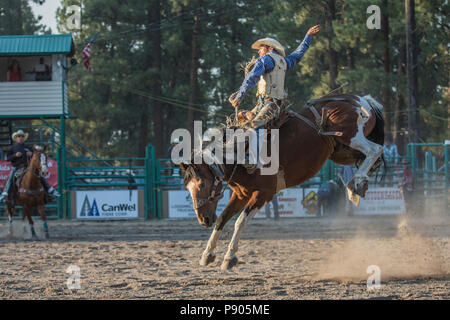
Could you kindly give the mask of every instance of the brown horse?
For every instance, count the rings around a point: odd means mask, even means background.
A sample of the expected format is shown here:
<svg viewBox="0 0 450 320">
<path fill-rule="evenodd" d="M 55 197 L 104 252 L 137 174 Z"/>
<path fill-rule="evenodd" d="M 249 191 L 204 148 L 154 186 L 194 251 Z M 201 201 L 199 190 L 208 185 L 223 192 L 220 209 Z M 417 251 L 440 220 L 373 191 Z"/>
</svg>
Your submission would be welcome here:
<svg viewBox="0 0 450 320">
<path fill-rule="evenodd" d="M 6 198 L 6 212 L 8 213 L 9 227 L 9 236 L 12 236 L 12 219 L 15 209 L 15 205 L 21 205 L 23 208 L 22 222 L 27 217 L 31 230 L 32 238 L 37 239 L 33 221 L 31 214 L 31 209 L 36 206 L 43 222 L 44 234 L 45 238 L 49 238 L 49 233 L 46 218 L 44 204 L 45 206 L 45 194 L 44 188 L 41 182 L 41 177 L 45 177 L 48 173 L 47 164 L 47 154 L 46 156 L 47 147 L 33 146 L 33 155 L 22 179 L 17 193 L 13 201 L 9 201 Z M 26 225 L 24 223 L 24 233 L 26 229 Z"/>
<path fill-rule="evenodd" d="M 296 117 L 292 117 L 279 128 L 279 163 L 284 172 L 284 177 L 281 189 L 295 186 L 313 177 L 321 168 L 327 159 L 342 164 L 355 164 L 359 167 L 349 186 L 354 192 L 364 197 L 367 188 L 369 171 L 382 154 L 384 139 L 382 105 L 370 96 L 361 97 L 354 95 L 333 95 L 314 101 L 310 108 L 303 108 Z M 200 260 L 200 264 L 204 266 L 214 261 L 215 257 L 214 251 L 221 233 L 227 221 L 243 209 L 235 224 L 235 229 L 221 268 L 229 269 L 238 263 L 236 254 L 241 233 L 247 224 L 261 207 L 271 200 L 280 189 L 280 175 L 260 175 L 260 169 L 250 175 L 243 166 L 235 164 L 218 164 L 209 165 L 204 162 L 200 164 L 180 164 L 181 169 L 185 172 L 185 185 L 190 192 L 198 221 L 203 226 L 210 227 L 216 222 L 215 227 Z M 216 213 L 217 203 L 222 193 L 222 181 L 227 182 L 232 192 L 230 199 L 225 209 L 217 219 Z M 325 135 L 323 131 L 334 132 L 334 135 Z"/>
</svg>

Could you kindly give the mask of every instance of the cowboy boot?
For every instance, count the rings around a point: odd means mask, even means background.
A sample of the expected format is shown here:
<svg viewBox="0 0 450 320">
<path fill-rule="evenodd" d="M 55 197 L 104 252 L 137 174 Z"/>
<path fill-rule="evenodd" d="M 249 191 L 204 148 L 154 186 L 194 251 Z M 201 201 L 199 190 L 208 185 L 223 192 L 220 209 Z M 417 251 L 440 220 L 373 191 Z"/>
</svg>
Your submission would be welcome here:
<svg viewBox="0 0 450 320">
<path fill-rule="evenodd" d="M 41 183 L 43 184 L 44 188 L 50 197 L 55 198 L 60 196 L 60 195 L 57 190 L 52 187 L 44 178 L 41 178 Z"/>
<path fill-rule="evenodd" d="M 4 189 L 1 195 L 0 196 L 0 201 L 4 200 L 7 196 L 8 198 L 10 188 L 12 183 L 14 172 L 14 168 L 11 172 L 9 177 L 4 187 Z"/>
</svg>

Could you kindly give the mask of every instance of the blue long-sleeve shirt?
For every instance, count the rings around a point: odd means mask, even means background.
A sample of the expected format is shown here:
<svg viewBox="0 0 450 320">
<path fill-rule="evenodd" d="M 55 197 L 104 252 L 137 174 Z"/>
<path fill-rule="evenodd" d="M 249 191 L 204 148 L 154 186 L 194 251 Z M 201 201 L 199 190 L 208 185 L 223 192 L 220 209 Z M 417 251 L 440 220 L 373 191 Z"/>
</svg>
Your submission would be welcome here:
<svg viewBox="0 0 450 320">
<path fill-rule="evenodd" d="M 257 60 L 253 68 L 246 76 L 240 88 L 236 97 L 240 100 L 242 100 L 243 96 L 252 88 L 256 85 L 259 80 L 261 75 L 271 72 L 274 69 L 275 65 L 273 58 L 268 55 L 264 55 Z M 285 58 L 287 65 L 286 72 L 298 63 L 302 58 L 308 49 L 312 38 L 312 36 L 307 34 L 302 42 L 295 51 Z"/>
</svg>

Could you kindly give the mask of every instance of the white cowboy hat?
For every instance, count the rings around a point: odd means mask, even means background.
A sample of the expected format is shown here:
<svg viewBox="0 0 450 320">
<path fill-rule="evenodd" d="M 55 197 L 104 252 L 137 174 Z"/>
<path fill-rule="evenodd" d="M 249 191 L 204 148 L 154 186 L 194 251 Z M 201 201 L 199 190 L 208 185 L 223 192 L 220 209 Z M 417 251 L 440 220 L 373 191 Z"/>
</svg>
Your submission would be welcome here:
<svg viewBox="0 0 450 320">
<path fill-rule="evenodd" d="M 285 57 L 285 51 L 283 46 L 276 40 L 272 38 L 262 38 L 253 43 L 251 47 L 258 50 L 260 49 L 261 45 L 266 45 L 270 47 L 272 47 L 277 50 L 278 53 L 284 57 Z"/>
<path fill-rule="evenodd" d="M 12 139 L 15 140 L 16 136 L 21 135 L 23 135 L 25 138 L 26 141 L 28 137 L 28 133 L 26 133 L 22 130 L 18 130 L 18 131 L 12 134 Z"/>
</svg>

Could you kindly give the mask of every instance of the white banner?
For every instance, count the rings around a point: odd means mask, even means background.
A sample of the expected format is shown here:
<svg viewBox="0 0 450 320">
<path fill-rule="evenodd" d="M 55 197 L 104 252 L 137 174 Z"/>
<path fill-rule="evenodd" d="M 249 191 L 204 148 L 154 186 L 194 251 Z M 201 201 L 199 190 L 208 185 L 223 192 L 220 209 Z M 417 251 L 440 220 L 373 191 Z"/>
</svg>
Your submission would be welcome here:
<svg viewBox="0 0 450 320">
<path fill-rule="evenodd" d="M 193 207 L 192 199 L 188 190 L 172 190 L 168 192 L 168 203 L 169 209 L 168 214 L 169 218 L 197 218 Z M 230 196 L 230 190 L 225 190 L 223 198 L 219 200 L 216 212 L 218 216 L 222 211 L 223 211 L 227 204 L 229 200 Z"/>
<path fill-rule="evenodd" d="M 354 207 L 354 214 L 361 215 L 366 215 L 401 214 L 406 212 L 403 194 L 400 188 L 385 187 L 371 188 L 370 187 L 366 192 L 365 198 L 361 198 L 360 202 L 358 207 Z"/>
<path fill-rule="evenodd" d="M 313 217 L 317 215 L 317 188 L 292 188 L 290 189 L 285 189 L 281 191 L 277 194 L 278 203 L 278 207 L 280 218 L 287 217 Z M 257 218 L 262 218 L 266 217 L 264 205 L 257 213 L 255 216 Z M 273 204 L 271 203 L 269 204 L 271 213 L 270 217 L 273 218 Z"/>
<path fill-rule="evenodd" d="M 102 219 L 125 218 L 138 218 L 138 190 L 103 190 L 101 191 L 76 191 L 76 217 L 79 219 Z"/>
</svg>

